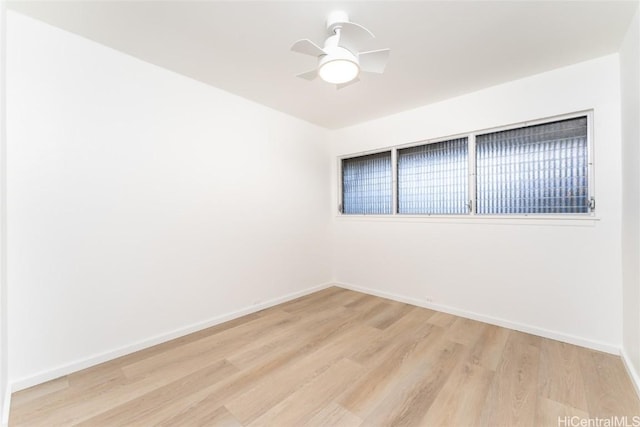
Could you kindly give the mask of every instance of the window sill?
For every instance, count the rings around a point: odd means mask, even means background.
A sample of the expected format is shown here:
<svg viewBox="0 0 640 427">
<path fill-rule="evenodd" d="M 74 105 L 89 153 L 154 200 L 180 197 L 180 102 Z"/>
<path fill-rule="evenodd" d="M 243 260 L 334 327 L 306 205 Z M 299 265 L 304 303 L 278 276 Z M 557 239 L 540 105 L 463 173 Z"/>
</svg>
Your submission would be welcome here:
<svg viewBox="0 0 640 427">
<path fill-rule="evenodd" d="M 566 216 L 538 214 L 505 216 L 503 215 L 403 215 L 399 214 L 393 215 L 372 215 L 338 214 L 334 217 L 340 221 L 363 221 L 386 222 L 442 223 L 459 224 L 480 224 L 503 225 L 531 225 L 554 226 L 594 226 L 601 218 L 591 214 Z"/>
</svg>

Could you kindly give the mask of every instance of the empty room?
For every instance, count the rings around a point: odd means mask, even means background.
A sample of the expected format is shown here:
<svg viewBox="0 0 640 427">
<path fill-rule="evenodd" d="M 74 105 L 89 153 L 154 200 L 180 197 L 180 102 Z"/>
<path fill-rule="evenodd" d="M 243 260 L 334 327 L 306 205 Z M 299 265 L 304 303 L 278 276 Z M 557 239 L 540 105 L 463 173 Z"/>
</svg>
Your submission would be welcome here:
<svg viewBox="0 0 640 427">
<path fill-rule="evenodd" d="M 469 426 L 640 427 L 640 1 L 11 1 L 0 1 L 0 413 L 3 426 Z"/>
</svg>

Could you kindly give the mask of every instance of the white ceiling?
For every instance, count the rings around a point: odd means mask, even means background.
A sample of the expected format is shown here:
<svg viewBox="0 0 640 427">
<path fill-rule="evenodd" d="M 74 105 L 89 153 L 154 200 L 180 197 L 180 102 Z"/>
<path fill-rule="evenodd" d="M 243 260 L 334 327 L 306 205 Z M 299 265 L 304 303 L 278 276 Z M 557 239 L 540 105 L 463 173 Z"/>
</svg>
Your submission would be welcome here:
<svg viewBox="0 0 640 427">
<path fill-rule="evenodd" d="M 332 2 L 324 1 L 193 2 L 189 1 L 84 1 L 56 2 L 9 1 L 8 7 L 152 63 L 328 128 L 338 128 L 424 105 L 500 83 L 571 64 L 617 51 L 638 3 L 631 1 L 359 1 Z M 338 91 L 333 86 L 319 80 L 308 82 L 294 76 L 315 67 L 315 59 L 289 51 L 293 41 L 308 37 L 320 45 L 325 37 L 324 21 L 331 10 L 346 10 L 352 20 L 369 28 L 377 36 L 376 47 L 391 47 L 391 56 L 384 75 L 362 75 L 361 82 Z"/>
</svg>

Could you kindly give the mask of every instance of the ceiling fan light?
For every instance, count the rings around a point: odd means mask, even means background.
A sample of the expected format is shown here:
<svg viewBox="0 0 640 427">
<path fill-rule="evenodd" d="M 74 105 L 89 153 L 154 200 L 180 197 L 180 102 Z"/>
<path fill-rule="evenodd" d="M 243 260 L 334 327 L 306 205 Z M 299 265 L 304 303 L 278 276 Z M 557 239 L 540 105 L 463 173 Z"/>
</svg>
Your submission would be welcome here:
<svg viewBox="0 0 640 427">
<path fill-rule="evenodd" d="M 322 64 L 318 71 L 319 76 L 325 81 L 332 84 L 343 84 L 354 80 L 358 75 L 360 70 L 356 63 L 347 59 L 336 59 L 334 60 L 328 61 Z"/>
</svg>

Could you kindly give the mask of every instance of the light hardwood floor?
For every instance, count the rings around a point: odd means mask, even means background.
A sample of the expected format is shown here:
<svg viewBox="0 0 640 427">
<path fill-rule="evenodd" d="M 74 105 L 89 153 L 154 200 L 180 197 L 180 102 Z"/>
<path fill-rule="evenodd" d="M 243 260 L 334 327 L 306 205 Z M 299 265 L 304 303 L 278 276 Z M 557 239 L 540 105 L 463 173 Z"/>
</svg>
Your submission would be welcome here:
<svg viewBox="0 0 640 427">
<path fill-rule="evenodd" d="M 629 423 L 640 414 L 640 404 L 619 357 L 446 314 L 338 288 L 329 289 L 180 338 L 14 394 L 10 414 L 10 426 L 190 426 L 442 426 L 558 426 L 558 416 L 599 417 L 626 416 Z"/>
</svg>

